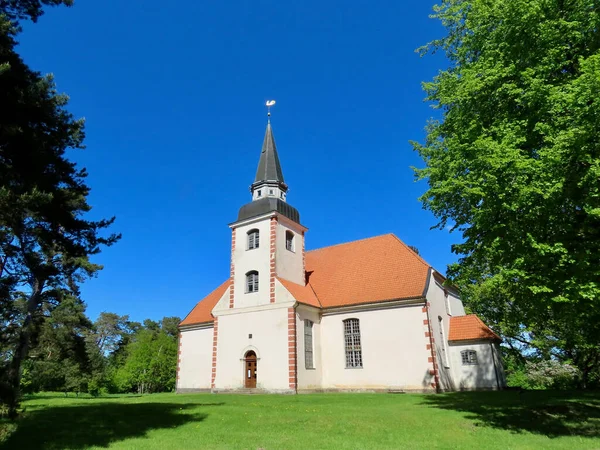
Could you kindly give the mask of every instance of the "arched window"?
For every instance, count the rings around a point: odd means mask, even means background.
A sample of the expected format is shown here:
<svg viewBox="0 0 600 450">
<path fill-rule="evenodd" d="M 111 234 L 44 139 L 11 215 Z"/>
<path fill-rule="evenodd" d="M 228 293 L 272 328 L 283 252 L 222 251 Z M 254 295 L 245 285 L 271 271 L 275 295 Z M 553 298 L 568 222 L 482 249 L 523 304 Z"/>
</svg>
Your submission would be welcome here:
<svg viewBox="0 0 600 450">
<path fill-rule="evenodd" d="M 294 250 L 294 233 L 288 230 L 287 232 L 286 230 L 286 249 L 293 252 Z"/>
<path fill-rule="evenodd" d="M 259 230 L 257 229 L 253 229 L 249 231 L 248 232 L 248 244 L 247 246 L 248 250 L 253 249 L 255 249 L 259 247 Z"/>
<path fill-rule="evenodd" d="M 478 364 L 477 359 L 477 355 L 476 351 L 472 350 L 463 350 L 465 351 L 461 351 L 461 356 L 462 364 L 465 365 L 474 365 Z"/>
<path fill-rule="evenodd" d="M 249 293 L 258 292 L 259 282 L 258 272 L 256 271 L 251 271 L 246 274 L 246 293 Z"/>
<path fill-rule="evenodd" d="M 343 321 L 344 327 L 345 350 L 346 362 L 346 368 L 362 368 L 362 358 L 361 341 L 359 323 L 359 319 L 353 319 L 347 319 Z"/>
</svg>

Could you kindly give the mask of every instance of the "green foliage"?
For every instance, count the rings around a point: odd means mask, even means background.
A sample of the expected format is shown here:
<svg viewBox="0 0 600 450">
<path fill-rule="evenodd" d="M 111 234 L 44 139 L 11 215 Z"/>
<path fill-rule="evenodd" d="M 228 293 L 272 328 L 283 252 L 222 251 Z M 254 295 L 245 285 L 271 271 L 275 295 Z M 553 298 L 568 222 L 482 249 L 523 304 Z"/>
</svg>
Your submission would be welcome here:
<svg viewBox="0 0 600 450">
<path fill-rule="evenodd" d="M 114 219 L 94 221 L 85 220 L 91 208 L 87 201 L 90 189 L 85 182 L 87 172 L 66 158 L 66 150 L 83 148 L 83 120 L 75 119 L 66 109 L 68 97 L 56 91 L 52 76 L 43 76 L 29 68 L 16 53 L 14 36 L 17 30 L 6 18 L 16 20 L 26 16 L 35 20 L 41 13 L 41 4 L 70 3 L 51 0 L 39 2 L 12 0 L 0 3 L 0 158 L 0 351 L 3 357 L 0 361 L 0 402 L 8 402 L 12 415 L 16 410 L 19 395 L 21 368 L 46 321 L 62 303 L 79 301 L 79 285 L 87 278 L 96 275 L 101 267 L 91 261 L 90 257 L 100 252 L 101 247 L 111 245 L 119 239 L 118 235 L 103 236 L 103 231 L 111 225 Z M 69 389 L 79 390 L 85 382 L 65 373 L 64 380 Z M 68 334 L 70 330 L 56 330 L 60 334 Z"/>
<path fill-rule="evenodd" d="M 462 234 L 462 241 L 452 247 L 461 259 L 449 268 L 449 276 L 460 286 L 469 307 L 482 316 L 513 345 L 520 345 L 547 359 L 552 356 L 575 364 L 581 371 L 581 382 L 588 385 L 600 365 L 600 108 L 600 4 L 592 0 L 447 0 L 435 7 L 435 15 L 447 29 L 447 35 L 420 50 L 445 52 L 451 66 L 423 85 L 428 99 L 440 112 L 441 118 L 428 123 L 425 143 L 412 143 L 427 164 L 415 171 L 418 179 L 427 179 L 429 188 L 420 200 L 439 220 L 437 228 L 451 227 Z"/>
<path fill-rule="evenodd" d="M 60 5 L 73 6 L 73 0 L 3 0 L 0 4 L 0 13 L 4 14 L 12 21 L 16 23 L 18 20 L 27 19 L 37 22 L 38 18 L 43 14 L 43 6 L 46 5 L 55 6 Z"/>
<path fill-rule="evenodd" d="M 115 383 L 121 391 L 127 392 L 134 391 L 141 393 L 148 393 L 174 390 L 175 382 L 177 358 L 177 342 L 175 338 L 164 331 L 148 328 L 137 333 L 134 339 L 126 348 L 126 358 L 123 365 L 115 372 Z"/>
</svg>

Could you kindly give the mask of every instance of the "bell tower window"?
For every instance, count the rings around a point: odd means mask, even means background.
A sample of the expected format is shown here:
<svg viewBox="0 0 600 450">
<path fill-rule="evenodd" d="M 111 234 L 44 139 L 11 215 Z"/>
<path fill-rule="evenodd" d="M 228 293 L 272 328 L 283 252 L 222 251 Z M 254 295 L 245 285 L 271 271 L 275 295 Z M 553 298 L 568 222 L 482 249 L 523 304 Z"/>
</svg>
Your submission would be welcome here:
<svg viewBox="0 0 600 450">
<path fill-rule="evenodd" d="M 286 230 L 286 249 L 290 251 L 294 252 L 294 246 L 295 242 L 294 241 L 294 233 L 288 230 L 287 232 Z"/>
<path fill-rule="evenodd" d="M 248 250 L 259 248 L 259 230 L 257 229 L 253 229 L 248 232 L 248 244 L 247 246 Z"/>
<path fill-rule="evenodd" d="M 259 283 L 258 272 L 256 271 L 251 271 L 246 274 L 246 293 L 251 293 L 258 292 Z"/>
</svg>

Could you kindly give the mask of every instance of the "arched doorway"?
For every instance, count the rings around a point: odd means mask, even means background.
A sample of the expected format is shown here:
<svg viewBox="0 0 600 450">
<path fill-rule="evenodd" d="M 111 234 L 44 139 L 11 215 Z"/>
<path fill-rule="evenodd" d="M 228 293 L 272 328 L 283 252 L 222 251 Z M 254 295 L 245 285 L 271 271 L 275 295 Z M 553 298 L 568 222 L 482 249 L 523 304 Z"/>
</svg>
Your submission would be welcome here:
<svg viewBox="0 0 600 450">
<path fill-rule="evenodd" d="M 249 350 L 245 355 L 245 368 L 244 375 L 245 379 L 244 386 L 246 388 L 256 388 L 257 376 L 257 357 L 255 351 Z"/>
</svg>

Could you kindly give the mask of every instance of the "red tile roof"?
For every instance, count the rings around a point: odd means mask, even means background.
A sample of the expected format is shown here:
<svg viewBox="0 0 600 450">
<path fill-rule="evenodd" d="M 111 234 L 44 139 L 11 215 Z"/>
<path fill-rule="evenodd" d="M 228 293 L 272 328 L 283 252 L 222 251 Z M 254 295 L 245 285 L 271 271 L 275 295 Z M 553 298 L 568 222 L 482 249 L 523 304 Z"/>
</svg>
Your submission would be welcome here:
<svg viewBox="0 0 600 450">
<path fill-rule="evenodd" d="M 449 341 L 478 340 L 484 339 L 489 340 L 500 340 L 500 337 L 484 324 L 475 313 L 470 315 L 451 317 L 450 322 Z"/>
<path fill-rule="evenodd" d="M 277 277 L 277 278 L 281 283 L 299 303 L 301 303 L 319 308 L 323 307 L 322 306 L 315 294 L 310 285 L 303 286 L 287 280 Z"/>
<path fill-rule="evenodd" d="M 311 251 L 306 253 L 306 268 L 309 283 L 323 307 L 332 307 L 422 297 L 425 291 L 430 266 L 392 233 Z"/>
<path fill-rule="evenodd" d="M 306 252 L 306 269 L 309 283 L 304 286 L 279 278 L 279 280 L 298 302 L 320 308 L 353 305 L 423 297 L 427 283 L 430 266 L 392 233 Z M 230 279 L 198 303 L 180 325 L 213 322 L 211 311 L 230 284 Z"/>
<path fill-rule="evenodd" d="M 200 301 L 179 325 L 181 326 L 213 322 L 214 318 L 211 313 L 212 310 L 229 287 L 231 284 L 231 280 L 229 279 L 226 281 Z"/>
</svg>

